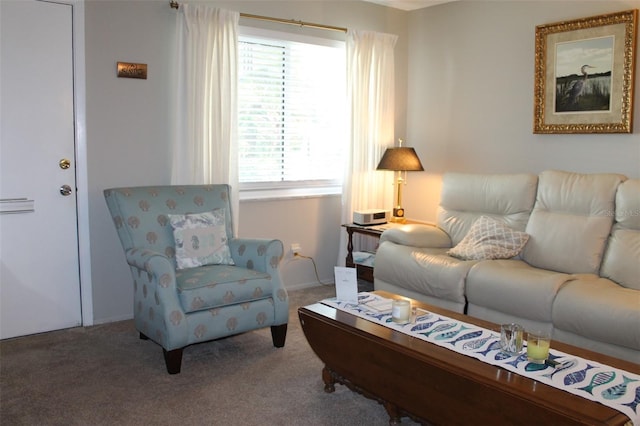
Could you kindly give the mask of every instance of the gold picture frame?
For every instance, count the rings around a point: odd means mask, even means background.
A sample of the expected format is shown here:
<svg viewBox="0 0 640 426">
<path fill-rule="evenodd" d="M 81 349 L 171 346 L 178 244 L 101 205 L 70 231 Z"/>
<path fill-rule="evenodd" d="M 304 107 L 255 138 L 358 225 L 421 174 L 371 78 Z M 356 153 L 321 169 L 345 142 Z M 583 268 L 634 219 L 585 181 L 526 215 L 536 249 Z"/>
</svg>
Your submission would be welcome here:
<svg viewBox="0 0 640 426">
<path fill-rule="evenodd" d="M 638 9 L 574 20 L 536 26 L 535 54 L 534 133 L 544 134 L 581 133 L 632 133 L 636 38 Z"/>
</svg>

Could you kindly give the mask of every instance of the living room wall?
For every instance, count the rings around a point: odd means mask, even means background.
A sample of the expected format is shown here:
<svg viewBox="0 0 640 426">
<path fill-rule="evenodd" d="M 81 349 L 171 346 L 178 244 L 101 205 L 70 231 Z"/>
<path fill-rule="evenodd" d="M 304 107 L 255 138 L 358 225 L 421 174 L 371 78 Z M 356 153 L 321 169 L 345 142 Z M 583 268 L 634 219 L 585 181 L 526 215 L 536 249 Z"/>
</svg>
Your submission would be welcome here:
<svg viewBox="0 0 640 426">
<path fill-rule="evenodd" d="M 87 161 L 88 177 L 88 193 L 89 203 L 92 289 L 94 320 L 98 323 L 133 317 L 132 288 L 130 273 L 105 204 L 102 191 L 111 187 L 170 183 L 170 143 L 172 131 L 175 48 L 176 11 L 170 8 L 168 0 L 85 0 Z M 280 238 L 287 249 L 293 241 L 302 244 L 302 254 L 314 257 L 322 282 L 332 281 L 341 231 L 340 226 L 340 196 L 240 202 L 239 236 Z M 396 34 L 400 36 L 396 48 L 396 134 L 402 138 L 406 132 L 407 50 L 407 12 L 358 1 L 210 1 L 216 6 L 248 13 L 298 20 L 356 29 L 363 29 Z M 282 265 L 283 278 L 287 288 L 299 288 L 317 284 L 313 264 L 308 260 L 285 260 Z M 148 64 L 148 80 L 122 79 L 116 78 L 116 65 L 118 61 Z M 344 34 L 242 19 L 240 24 L 314 35 L 344 38 Z"/>
<path fill-rule="evenodd" d="M 635 91 L 634 134 L 554 135 L 533 135 L 533 94 L 535 26 L 544 24 L 639 8 L 640 1 L 458 1 L 414 11 L 409 14 L 409 67 L 407 121 L 407 140 L 416 148 L 426 172 L 411 174 L 404 196 L 404 203 L 409 216 L 433 222 L 440 193 L 441 174 L 448 171 L 482 173 L 538 173 L 544 170 L 555 169 L 587 173 L 604 172 L 621 173 L 634 178 L 640 177 L 640 107 L 640 67 L 636 64 Z"/>
<path fill-rule="evenodd" d="M 396 50 L 396 135 L 415 147 L 425 167 L 425 172 L 410 174 L 403 201 L 410 218 L 434 221 L 443 171 L 491 173 L 538 172 L 551 168 L 587 172 L 617 172 L 640 178 L 640 139 L 637 132 L 631 135 L 533 135 L 532 130 L 533 107 L 534 37 L 536 25 L 640 7 L 639 0 L 583 2 L 507 1 L 460 1 L 407 12 L 358 1 L 211 1 L 217 6 L 249 13 L 399 34 Z M 172 122 L 176 12 L 168 6 L 168 0 L 85 0 L 86 70 L 86 116 L 88 189 L 89 204 L 92 284 L 95 323 L 132 317 L 131 277 L 101 193 L 107 187 L 169 183 L 170 145 Z M 282 238 L 286 248 L 295 241 L 302 245 L 303 253 L 316 259 L 321 281 L 331 281 L 340 239 L 340 197 L 330 197 L 241 202 L 239 235 Z M 316 278 L 310 260 L 284 261 L 282 269 L 285 282 L 290 289 L 315 284 Z M 117 61 L 148 63 L 148 80 L 117 79 L 115 69 Z M 295 32 L 300 28 L 241 20 L 245 24 Z M 640 101 L 640 67 L 636 67 L 636 103 Z M 640 108 L 635 108 L 636 129 L 640 128 Z"/>
</svg>

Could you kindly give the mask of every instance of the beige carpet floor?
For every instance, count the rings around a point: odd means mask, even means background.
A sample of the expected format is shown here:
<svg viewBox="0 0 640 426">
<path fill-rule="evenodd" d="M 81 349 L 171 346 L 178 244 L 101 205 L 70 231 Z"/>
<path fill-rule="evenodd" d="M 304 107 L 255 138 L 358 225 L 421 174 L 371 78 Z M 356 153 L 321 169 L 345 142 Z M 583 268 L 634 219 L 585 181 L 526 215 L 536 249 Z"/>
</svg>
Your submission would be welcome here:
<svg viewBox="0 0 640 426">
<path fill-rule="evenodd" d="M 185 348 L 181 374 L 167 375 L 161 348 L 153 342 L 140 340 L 131 320 L 83 328 L 77 328 L 0 341 L 0 425 L 360 425 L 388 425 L 388 417 L 382 406 L 339 385 L 331 395 L 324 392 L 321 377 L 322 364 L 310 348 L 301 329 L 297 315 L 297 308 L 334 295 L 334 287 L 321 286 L 291 292 L 289 328 L 285 348 L 273 348 L 269 328 Z M 414 424 L 407 419 L 403 419 L 403 424 Z"/>
</svg>

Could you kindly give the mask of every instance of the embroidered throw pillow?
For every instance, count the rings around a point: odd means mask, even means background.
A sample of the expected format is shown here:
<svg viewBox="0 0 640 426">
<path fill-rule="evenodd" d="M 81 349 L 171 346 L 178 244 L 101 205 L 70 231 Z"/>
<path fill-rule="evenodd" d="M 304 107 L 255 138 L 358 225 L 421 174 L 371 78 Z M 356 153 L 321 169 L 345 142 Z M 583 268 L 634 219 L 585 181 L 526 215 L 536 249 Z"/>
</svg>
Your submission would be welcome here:
<svg viewBox="0 0 640 426">
<path fill-rule="evenodd" d="M 168 215 L 173 231 L 175 243 L 177 268 L 182 269 L 214 264 L 221 264 L 234 265 L 227 239 L 225 219 L 225 212 L 221 209 L 215 209 L 209 212 L 179 215 Z"/>
<path fill-rule="evenodd" d="M 465 260 L 507 259 L 518 255 L 525 245 L 530 236 L 524 232 L 514 230 L 501 221 L 487 216 L 482 216 L 476 220 L 462 240 L 454 247 L 446 252 L 447 254 Z"/>
</svg>

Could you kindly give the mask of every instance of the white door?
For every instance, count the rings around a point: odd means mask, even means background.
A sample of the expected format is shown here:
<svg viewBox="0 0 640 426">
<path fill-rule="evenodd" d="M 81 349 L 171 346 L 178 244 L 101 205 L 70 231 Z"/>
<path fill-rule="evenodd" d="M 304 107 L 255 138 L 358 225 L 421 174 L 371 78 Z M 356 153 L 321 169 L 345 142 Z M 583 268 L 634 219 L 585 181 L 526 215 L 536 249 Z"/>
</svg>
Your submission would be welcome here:
<svg viewBox="0 0 640 426">
<path fill-rule="evenodd" d="M 81 307 L 76 203 L 72 23 L 72 5 L 32 0 L 0 0 L 0 339 L 81 325 Z M 60 190 L 66 184 L 69 190 Z"/>
</svg>

